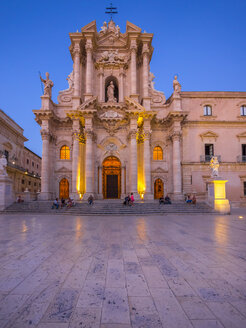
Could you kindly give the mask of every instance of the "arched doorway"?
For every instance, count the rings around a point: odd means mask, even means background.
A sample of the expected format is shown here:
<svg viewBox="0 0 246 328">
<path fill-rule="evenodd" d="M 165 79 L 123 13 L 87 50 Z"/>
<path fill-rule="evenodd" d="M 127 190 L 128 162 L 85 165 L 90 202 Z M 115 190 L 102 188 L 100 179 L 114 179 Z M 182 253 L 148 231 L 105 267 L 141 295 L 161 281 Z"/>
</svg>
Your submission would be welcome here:
<svg viewBox="0 0 246 328">
<path fill-rule="evenodd" d="M 69 198 L 69 183 L 67 179 L 65 178 L 64 178 L 60 181 L 59 186 L 59 195 L 60 199 L 62 198 L 66 199 Z"/>
<path fill-rule="evenodd" d="M 154 197 L 155 199 L 159 199 L 159 198 L 164 196 L 164 186 L 163 181 L 159 178 L 155 180 L 154 187 Z"/>
<path fill-rule="evenodd" d="M 120 198 L 121 182 L 121 164 L 118 158 L 114 156 L 109 156 L 104 160 L 103 165 L 103 177 L 102 175 L 103 181 L 103 194 L 105 199 L 116 198 Z"/>
</svg>

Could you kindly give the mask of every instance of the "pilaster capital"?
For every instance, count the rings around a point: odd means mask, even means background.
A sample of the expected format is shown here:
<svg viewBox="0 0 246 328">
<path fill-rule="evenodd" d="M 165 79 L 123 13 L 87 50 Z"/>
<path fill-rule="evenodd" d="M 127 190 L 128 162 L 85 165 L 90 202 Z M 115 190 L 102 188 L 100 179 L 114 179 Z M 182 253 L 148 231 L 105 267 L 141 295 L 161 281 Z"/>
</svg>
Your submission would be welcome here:
<svg viewBox="0 0 246 328">
<path fill-rule="evenodd" d="M 151 139 L 151 135 L 152 131 L 148 130 L 144 130 L 144 139 L 146 140 L 150 140 Z"/>
<path fill-rule="evenodd" d="M 149 48 L 148 44 L 144 43 L 146 44 L 143 44 L 142 53 L 144 55 L 148 55 L 149 53 Z"/>
<path fill-rule="evenodd" d="M 48 140 L 50 140 L 50 135 L 49 131 L 45 130 L 41 130 L 41 137 L 43 141 L 46 140 L 50 141 Z"/>
<path fill-rule="evenodd" d="M 87 52 L 88 54 L 88 52 L 92 52 L 93 47 L 92 40 L 91 39 L 87 39 L 86 43 L 85 48 Z"/>
<path fill-rule="evenodd" d="M 76 141 L 77 141 L 81 144 L 85 144 L 86 142 L 86 138 L 84 134 L 85 133 L 78 132 L 74 132 L 73 135 L 73 140 Z"/>
<path fill-rule="evenodd" d="M 81 52 L 79 44 L 75 44 L 73 48 L 72 52 L 75 58 L 76 57 L 78 56 L 79 58 L 81 54 Z"/>
<path fill-rule="evenodd" d="M 135 52 L 136 54 L 137 48 L 137 43 L 135 39 L 133 40 L 131 40 L 130 46 L 130 50 Z"/>
<path fill-rule="evenodd" d="M 181 132 L 179 131 L 174 131 L 171 136 L 172 141 L 180 141 L 181 137 Z"/>
</svg>

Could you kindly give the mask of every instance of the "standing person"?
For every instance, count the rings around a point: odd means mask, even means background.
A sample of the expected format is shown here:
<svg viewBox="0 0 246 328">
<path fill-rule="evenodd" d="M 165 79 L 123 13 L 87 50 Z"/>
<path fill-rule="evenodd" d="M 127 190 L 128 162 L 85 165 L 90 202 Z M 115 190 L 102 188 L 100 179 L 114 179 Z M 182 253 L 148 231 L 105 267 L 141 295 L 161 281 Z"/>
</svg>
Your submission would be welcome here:
<svg viewBox="0 0 246 328">
<path fill-rule="evenodd" d="M 196 205 L 196 197 L 194 193 L 192 200 L 192 204 Z"/>
<path fill-rule="evenodd" d="M 130 202 L 131 206 L 133 206 L 134 202 L 134 197 L 133 193 L 131 193 Z"/>
<path fill-rule="evenodd" d="M 59 209 L 59 203 L 58 198 L 56 198 L 53 203 L 53 206 L 57 208 L 55 209 Z"/>
</svg>

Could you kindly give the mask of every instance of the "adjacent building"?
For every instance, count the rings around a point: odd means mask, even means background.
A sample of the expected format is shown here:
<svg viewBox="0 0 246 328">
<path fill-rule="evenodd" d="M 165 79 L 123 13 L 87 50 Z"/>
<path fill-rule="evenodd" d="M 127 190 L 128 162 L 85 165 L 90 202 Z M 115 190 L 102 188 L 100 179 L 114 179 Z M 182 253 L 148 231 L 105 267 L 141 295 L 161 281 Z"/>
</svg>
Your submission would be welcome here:
<svg viewBox="0 0 246 328">
<path fill-rule="evenodd" d="M 43 142 L 42 163 L 42 181 L 41 198 L 51 199 L 57 196 L 87 199 L 91 193 L 98 199 L 121 198 L 132 192 L 136 198 L 153 199 L 168 193 L 172 199 L 183 199 L 185 194 L 196 193 L 199 199 L 207 199 L 207 186 L 210 176 L 209 162 L 212 155 L 218 156 L 220 163 L 220 175 L 229 180 L 226 193 L 230 201 L 243 202 L 246 196 L 246 92 L 183 92 L 176 76 L 173 82 L 173 94 L 167 100 L 163 92 L 154 89 L 154 76 L 150 71 L 150 63 L 153 51 L 152 42 L 153 34 L 143 32 L 134 24 L 127 22 L 125 33 L 121 33 L 120 28 L 112 21 L 103 25 L 98 33 L 95 20 L 82 28 L 80 32 L 70 33 L 71 44 L 70 50 L 73 61 L 72 73 L 67 77 L 69 89 L 59 92 L 58 103 L 54 103 L 51 98 L 53 83 L 46 73 L 46 79 L 42 79 L 44 86 L 41 109 L 34 110 L 36 120 L 40 125 Z"/>
<path fill-rule="evenodd" d="M 5 155 L 7 162 L 7 172 L 9 176 L 13 182 L 13 188 L 14 196 L 22 195 L 27 189 L 31 194 L 34 199 L 37 194 L 41 189 L 41 157 L 36 154 L 23 145 L 28 140 L 23 134 L 23 129 L 3 111 L 0 109 L 0 153 Z"/>
</svg>

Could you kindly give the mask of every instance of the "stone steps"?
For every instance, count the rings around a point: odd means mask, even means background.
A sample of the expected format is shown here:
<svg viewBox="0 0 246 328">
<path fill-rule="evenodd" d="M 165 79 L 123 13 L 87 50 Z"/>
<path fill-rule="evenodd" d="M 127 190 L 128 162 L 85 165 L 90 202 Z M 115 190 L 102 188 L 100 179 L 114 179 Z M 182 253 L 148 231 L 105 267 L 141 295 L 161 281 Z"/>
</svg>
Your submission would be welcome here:
<svg viewBox="0 0 246 328">
<path fill-rule="evenodd" d="M 9 213 L 36 213 L 53 214 L 76 215 L 134 215 L 174 213 L 184 214 L 188 213 L 192 214 L 215 213 L 206 203 L 197 203 L 196 205 L 188 204 L 181 202 L 175 202 L 170 205 L 159 205 L 158 201 L 146 202 L 137 202 L 132 206 L 128 206 L 122 205 L 123 201 L 119 200 L 105 200 L 103 201 L 97 201 L 92 205 L 90 205 L 86 202 L 78 202 L 75 206 L 71 208 L 51 209 L 52 201 L 35 201 L 27 203 L 15 203 L 8 207 L 4 212 Z"/>
</svg>

